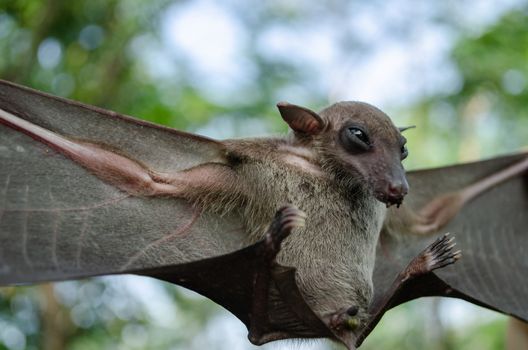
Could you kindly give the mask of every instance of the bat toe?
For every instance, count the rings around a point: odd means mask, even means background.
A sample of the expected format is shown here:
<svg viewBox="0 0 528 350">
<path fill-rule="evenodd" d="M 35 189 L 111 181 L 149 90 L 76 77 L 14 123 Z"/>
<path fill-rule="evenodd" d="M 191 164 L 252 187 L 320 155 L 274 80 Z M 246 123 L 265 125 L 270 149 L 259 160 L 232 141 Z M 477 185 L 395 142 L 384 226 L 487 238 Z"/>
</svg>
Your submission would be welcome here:
<svg viewBox="0 0 528 350">
<path fill-rule="evenodd" d="M 417 276 L 426 274 L 437 269 L 439 269 L 452 264 L 462 257 L 461 250 L 454 251 L 455 244 L 453 236 L 452 238 L 448 232 L 437 239 L 424 250 L 416 257 L 412 261 L 402 273 L 402 281 L 408 280 Z"/>
<path fill-rule="evenodd" d="M 446 233 L 435 241 L 433 244 L 426 249 L 427 260 L 428 270 L 431 271 L 441 268 L 454 263 L 461 257 L 461 250 L 454 251 L 454 248 L 457 244 L 454 242 L 455 238 L 449 236 L 449 233 Z"/>
</svg>

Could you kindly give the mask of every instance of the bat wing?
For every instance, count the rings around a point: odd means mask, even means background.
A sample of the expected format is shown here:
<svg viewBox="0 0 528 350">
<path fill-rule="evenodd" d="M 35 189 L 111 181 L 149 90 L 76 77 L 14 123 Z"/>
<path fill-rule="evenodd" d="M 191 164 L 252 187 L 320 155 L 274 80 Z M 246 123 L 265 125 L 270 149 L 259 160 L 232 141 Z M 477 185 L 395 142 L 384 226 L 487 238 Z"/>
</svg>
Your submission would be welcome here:
<svg viewBox="0 0 528 350">
<path fill-rule="evenodd" d="M 74 161 L 57 151 L 45 140 L 38 140 L 28 134 L 27 129 L 33 128 L 74 140 L 97 143 L 160 173 L 172 173 L 207 163 L 221 163 L 225 161 L 222 143 L 137 120 L 114 113 L 52 96 L 7 82 L 0 82 L 0 109 L 4 114 L 0 121 L 0 284 L 22 283 L 73 278 L 91 275 L 123 272 L 128 270 L 181 263 L 228 253 L 242 247 L 242 228 L 238 218 L 205 216 L 184 200 L 172 198 L 133 196 L 102 180 Z M 17 117 L 9 121 L 6 112 Z"/>
<path fill-rule="evenodd" d="M 332 336 L 330 332 L 305 303 L 295 283 L 295 270 L 276 264 L 262 242 L 247 247 L 245 230 L 240 216 L 235 212 L 219 215 L 204 211 L 183 199 L 172 196 L 142 196 L 127 192 L 128 181 L 136 181 L 137 177 L 127 178 L 126 168 L 131 167 L 143 174 L 172 174 L 210 164 L 227 165 L 225 146 L 220 142 L 159 126 L 86 105 L 52 96 L 0 80 L 0 285 L 70 279 L 103 274 L 134 273 L 151 276 L 188 287 L 210 298 L 234 313 L 250 330 L 250 338 L 255 344 L 283 338 Z M 92 159 L 94 151 L 98 158 L 107 158 L 104 172 L 99 167 L 98 159 Z M 121 171 L 116 180 L 112 169 Z"/>
<path fill-rule="evenodd" d="M 406 301 L 423 296 L 447 296 L 460 298 L 516 317 L 523 320 L 528 320 L 528 261 L 528 185 L 526 176 L 517 176 L 484 193 L 465 205 L 462 209 L 447 225 L 433 235 L 417 235 L 410 233 L 409 223 L 398 209 L 390 209 L 388 221 L 396 224 L 387 226 L 387 232 L 382 233 L 378 247 L 374 282 L 376 294 L 375 300 L 379 300 L 398 274 L 413 257 L 439 235 L 445 232 L 450 232 L 456 236 L 457 246 L 462 252 L 462 259 L 453 265 L 429 274 L 427 278 L 407 289 L 393 306 Z M 527 157 L 527 154 L 517 154 L 477 162 L 434 169 L 408 172 L 408 177 L 411 190 L 405 202 L 413 211 L 417 211 L 434 198 L 442 194 L 458 190 L 507 167 Z"/>
</svg>

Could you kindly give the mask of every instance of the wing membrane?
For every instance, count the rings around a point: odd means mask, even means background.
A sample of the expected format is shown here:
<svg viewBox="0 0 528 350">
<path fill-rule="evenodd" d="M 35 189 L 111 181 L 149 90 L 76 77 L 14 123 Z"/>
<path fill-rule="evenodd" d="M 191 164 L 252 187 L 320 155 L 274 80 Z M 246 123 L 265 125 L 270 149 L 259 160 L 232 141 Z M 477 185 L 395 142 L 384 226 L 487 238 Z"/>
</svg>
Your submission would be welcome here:
<svg viewBox="0 0 528 350">
<path fill-rule="evenodd" d="M 0 284 L 22 283 L 72 278 L 96 274 L 114 273 L 186 262 L 229 253 L 243 246 L 243 229 L 236 215 L 221 217 L 201 211 L 182 199 L 163 197 L 140 197 L 124 192 L 95 176 L 80 165 L 0 118 Z M 63 137 L 101 145 L 134 160 L 159 173 L 175 172 L 206 163 L 224 163 L 224 149 L 222 144 L 212 140 L 162 127 L 85 105 L 51 96 L 6 82 L 0 82 L 0 109 Z"/>
<path fill-rule="evenodd" d="M 439 270 L 435 274 L 439 279 L 434 288 L 423 287 L 423 294 L 419 293 L 408 297 L 413 298 L 426 295 L 437 295 L 459 297 L 528 321 L 528 257 L 528 186 L 525 175 L 512 179 L 486 192 L 467 204 L 453 220 L 436 234 L 425 236 L 412 235 L 405 231 L 405 225 L 396 225 L 388 228 L 389 234 L 383 235 L 378 248 L 377 265 L 374 278 L 376 294 L 381 295 L 398 273 L 412 258 L 421 249 L 442 233 L 451 232 L 456 235 L 457 244 L 463 255 L 461 260 L 452 266 Z M 421 207 L 438 195 L 460 189 L 527 157 L 526 153 L 471 163 L 435 169 L 416 171 L 408 173 L 411 191 L 405 203 L 413 210 L 418 211 Z M 392 210 L 389 215 L 400 215 L 397 210 Z"/>
</svg>

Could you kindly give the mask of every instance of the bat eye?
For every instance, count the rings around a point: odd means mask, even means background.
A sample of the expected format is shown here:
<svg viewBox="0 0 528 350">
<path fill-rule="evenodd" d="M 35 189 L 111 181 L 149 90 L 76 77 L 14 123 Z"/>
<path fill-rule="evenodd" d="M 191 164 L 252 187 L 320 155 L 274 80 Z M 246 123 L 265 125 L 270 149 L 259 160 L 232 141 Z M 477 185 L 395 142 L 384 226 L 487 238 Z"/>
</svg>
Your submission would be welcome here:
<svg viewBox="0 0 528 350">
<path fill-rule="evenodd" d="M 406 146 L 404 145 L 402 146 L 401 147 L 401 158 L 402 160 L 406 158 L 407 158 L 408 154 L 408 150 Z"/>
<path fill-rule="evenodd" d="M 361 127 L 351 126 L 347 126 L 342 129 L 339 135 L 341 143 L 345 149 L 349 152 L 353 154 L 362 153 L 368 151 L 373 147 L 369 138 L 367 134 Z"/>
<path fill-rule="evenodd" d="M 348 130 L 352 138 L 354 138 L 362 142 L 366 145 L 368 146 L 370 145 L 370 141 L 366 133 L 362 130 L 356 127 L 349 127 Z"/>
</svg>

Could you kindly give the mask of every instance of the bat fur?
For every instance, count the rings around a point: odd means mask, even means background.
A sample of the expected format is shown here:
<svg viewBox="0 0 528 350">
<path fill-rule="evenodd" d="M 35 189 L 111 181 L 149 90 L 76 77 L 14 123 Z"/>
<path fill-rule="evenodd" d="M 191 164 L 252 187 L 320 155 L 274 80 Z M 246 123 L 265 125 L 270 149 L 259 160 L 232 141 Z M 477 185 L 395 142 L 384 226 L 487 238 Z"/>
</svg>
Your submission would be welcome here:
<svg viewBox="0 0 528 350">
<path fill-rule="evenodd" d="M 200 207 L 204 214 L 208 211 L 221 214 L 234 211 L 241 214 L 249 245 L 262 238 L 277 209 L 285 204 L 295 205 L 307 214 L 305 228 L 299 228 L 283 242 L 277 261 L 282 265 L 295 267 L 297 283 L 308 305 L 328 324 L 336 317 L 346 313 L 355 318 L 359 326 L 369 318 L 368 311 L 373 295 L 372 279 L 377 241 L 387 215 L 387 207 L 401 203 L 408 189 L 405 173 L 401 162 L 406 156 L 405 139 L 400 133 L 406 128 L 397 128 L 385 114 L 373 106 L 358 102 L 340 102 L 317 113 L 302 107 L 280 102 L 278 106 L 282 116 L 294 132 L 285 137 L 227 140 L 220 143 L 224 154 L 217 160 L 173 173 L 159 173 L 134 159 L 133 155 L 126 155 L 105 145 L 63 136 L 0 110 L 0 122 L 31 136 L 70 158 L 106 182 L 134 196 L 172 196 L 186 199 Z M 417 214 L 404 209 L 397 222 L 385 221 L 385 225 L 409 226 L 408 221 L 415 223 L 415 233 L 428 233 L 439 229 L 454 216 L 465 202 L 500 182 L 525 170 L 528 162 L 524 161 L 508 172 L 493 176 L 465 189 L 433 202 Z M 449 213 L 438 213 L 439 208 L 449 208 Z"/>
</svg>

